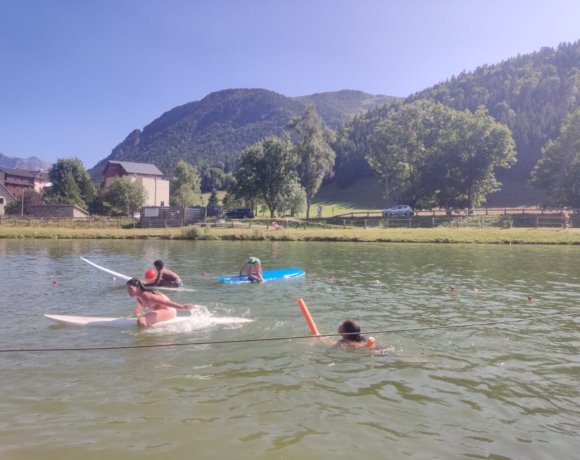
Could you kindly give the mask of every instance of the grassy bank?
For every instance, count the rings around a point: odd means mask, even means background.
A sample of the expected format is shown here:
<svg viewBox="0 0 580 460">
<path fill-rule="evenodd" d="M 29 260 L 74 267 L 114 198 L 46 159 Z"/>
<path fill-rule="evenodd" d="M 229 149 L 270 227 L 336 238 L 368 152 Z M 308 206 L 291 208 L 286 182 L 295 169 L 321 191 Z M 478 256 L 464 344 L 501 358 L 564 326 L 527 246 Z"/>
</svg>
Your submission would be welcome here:
<svg viewBox="0 0 580 460">
<path fill-rule="evenodd" d="M 202 228 L 198 227 L 147 229 L 117 229 L 113 228 L 99 229 L 44 228 L 26 227 L 0 227 L 0 238 L 44 238 L 67 239 L 171 239 L 234 240 L 309 241 L 392 242 L 403 243 L 455 243 L 478 244 L 580 244 L 580 229 L 569 229 L 541 228 L 537 229 L 515 228 L 502 229 L 498 228 L 418 228 L 410 229 L 406 228 L 390 229 L 370 228 L 324 229 L 320 228 L 308 229 L 290 229 L 278 231 L 262 226 L 252 226 L 252 228 Z"/>
</svg>

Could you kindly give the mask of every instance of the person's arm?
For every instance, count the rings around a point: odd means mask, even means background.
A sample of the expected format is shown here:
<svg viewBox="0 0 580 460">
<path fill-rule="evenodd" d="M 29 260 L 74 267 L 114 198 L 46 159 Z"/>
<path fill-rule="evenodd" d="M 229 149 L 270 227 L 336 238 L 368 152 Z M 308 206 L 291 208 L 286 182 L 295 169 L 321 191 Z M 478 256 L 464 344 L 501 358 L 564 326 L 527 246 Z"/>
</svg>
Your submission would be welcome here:
<svg viewBox="0 0 580 460">
<path fill-rule="evenodd" d="M 147 300 L 149 304 L 154 304 L 152 303 L 163 305 L 165 306 L 183 310 L 190 310 L 195 308 L 195 305 L 191 303 L 181 305 L 165 297 L 154 295 L 156 294 L 142 294 L 146 301 Z"/>
<path fill-rule="evenodd" d="M 133 317 L 137 317 L 144 307 L 143 306 L 141 303 L 139 298 L 137 298 L 137 304 L 134 310 Z"/>
<path fill-rule="evenodd" d="M 242 274 L 244 270 L 248 265 L 248 263 L 247 263 L 240 269 L 240 273 L 239 276 L 242 276 Z"/>
</svg>

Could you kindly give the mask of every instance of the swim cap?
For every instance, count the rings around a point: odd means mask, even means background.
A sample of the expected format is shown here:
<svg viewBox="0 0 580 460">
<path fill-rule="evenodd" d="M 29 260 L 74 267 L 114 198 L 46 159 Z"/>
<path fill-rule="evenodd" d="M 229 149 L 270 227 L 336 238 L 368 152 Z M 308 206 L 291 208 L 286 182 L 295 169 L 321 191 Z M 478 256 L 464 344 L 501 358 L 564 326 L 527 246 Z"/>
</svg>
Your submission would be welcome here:
<svg viewBox="0 0 580 460">
<path fill-rule="evenodd" d="M 149 269 L 145 274 L 145 278 L 148 279 L 155 279 L 156 277 L 156 276 L 155 272 L 151 269 Z"/>
</svg>

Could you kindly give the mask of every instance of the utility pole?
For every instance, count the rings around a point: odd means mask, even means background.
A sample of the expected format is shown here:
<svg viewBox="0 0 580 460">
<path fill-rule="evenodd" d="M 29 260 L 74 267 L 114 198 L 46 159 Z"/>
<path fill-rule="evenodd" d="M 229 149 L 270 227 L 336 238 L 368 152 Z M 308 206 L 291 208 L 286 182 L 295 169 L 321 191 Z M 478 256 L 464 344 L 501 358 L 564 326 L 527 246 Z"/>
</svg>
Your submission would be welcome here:
<svg viewBox="0 0 580 460">
<path fill-rule="evenodd" d="M 388 172 L 385 173 L 386 187 L 386 195 L 385 193 L 386 199 L 386 205 L 388 208 Z"/>
<path fill-rule="evenodd" d="M 23 217 L 24 207 L 24 188 L 22 188 L 21 191 L 22 200 L 21 201 L 21 217 Z"/>
</svg>

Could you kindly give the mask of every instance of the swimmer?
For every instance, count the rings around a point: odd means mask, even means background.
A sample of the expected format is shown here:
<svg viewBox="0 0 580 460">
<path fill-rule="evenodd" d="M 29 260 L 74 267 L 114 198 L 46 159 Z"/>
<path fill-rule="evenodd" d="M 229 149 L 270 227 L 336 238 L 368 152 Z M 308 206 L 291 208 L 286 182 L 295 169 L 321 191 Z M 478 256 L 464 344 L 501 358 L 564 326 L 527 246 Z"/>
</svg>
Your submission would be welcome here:
<svg viewBox="0 0 580 460">
<path fill-rule="evenodd" d="M 375 342 L 375 338 L 369 337 L 368 339 L 360 334 L 360 327 L 358 323 L 350 318 L 348 318 L 338 327 L 338 332 L 343 338 L 335 344 L 335 347 L 350 346 L 358 348 L 361 347 L 367 347 L 372 348 Z"/>
<path fill-rule="evenodd" d="M 139 279 L 134 278 L 127 281 L 126 286 L 128 294 L 132 297 L 136 297 L 137 303 L 133 316 L 138 316 L 143 309 L 151 310 L 138 318 L 137 325 L 141 327 L 149 327 L 158 322 L 170 320 L 176 317 L 176 309 L 190 310 L 196 307 L 190 303 L 182 305 L 172 301 L 166 296 L 157 291 L 148 291 Z"/>
<path fill-rule="evenodd" d="M 255 257 L 249 257 L 247 262 L 240 270 L 240 278 L 243 272 L 247 267 L 247 276 L 249 280 L 257 282 L 264 283 L 265 281 L 262 276 L 262 272 L 261 263 L 259 259 Z"/>
<path fill-rule="evenodd" d="M 167 287 L 178 288 L 183 287 L 183 282 L 177 274 L 170 270 L 164 267 L 164 262 L 160 260 L 156 260 L 154 263 L 155 268 L 157 271 L 157 275 L 155 280 L 151 282 L 145 284 L 146 287 L 155 286 Z"/>
</svg>

